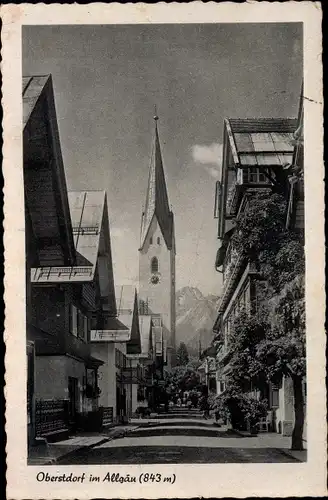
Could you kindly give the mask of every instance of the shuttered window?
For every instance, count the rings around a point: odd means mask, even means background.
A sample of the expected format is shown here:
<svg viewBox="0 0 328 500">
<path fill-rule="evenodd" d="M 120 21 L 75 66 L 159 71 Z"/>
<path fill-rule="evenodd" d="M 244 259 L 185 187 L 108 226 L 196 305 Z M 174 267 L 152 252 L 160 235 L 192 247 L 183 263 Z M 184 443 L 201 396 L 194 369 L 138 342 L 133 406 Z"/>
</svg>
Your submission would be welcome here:
<svg viewBox="0 0 328 500">
<path fill-rule="evenodd" d="M 76 307 L 72 304 L 70 306 L 70 333 L 71 333 L 76 336 L 77 336 L 78 332 L 78 311 Z"/>
</svg>

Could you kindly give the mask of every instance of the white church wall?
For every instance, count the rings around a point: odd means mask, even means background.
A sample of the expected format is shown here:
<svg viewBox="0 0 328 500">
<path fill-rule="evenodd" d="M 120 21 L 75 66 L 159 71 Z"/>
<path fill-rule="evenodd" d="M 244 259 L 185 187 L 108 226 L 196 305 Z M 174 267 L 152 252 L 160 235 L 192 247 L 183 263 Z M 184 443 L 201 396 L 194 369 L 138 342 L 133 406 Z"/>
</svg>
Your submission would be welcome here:
<svg viewBox="0 0 328 500">
<path fill-rule="evenodd" d="M 148 306 L 151 312 L 155 314 L 159 312 L 162 316 L 163 325 L 166 339 L 169 340 L 169 336 L 171 331 L 171 316 L 175 298 L 171 300 L 172 286 L 171 252 L 167 249 L 166 244 L 156 217 L 154 217 L 149 229 L 149 231 L 144 246 L 140 251 L 139 268 L 139 289 L 140 299 L 148 302 Z M 153 257 L 158 258 L 160 282 L 156 284 L 151 284 L 151 262 Z M 152 237 L 152 243 L 149 242 Z M 157 242 L 159 237 L 160 243 Z"/>
</svg>

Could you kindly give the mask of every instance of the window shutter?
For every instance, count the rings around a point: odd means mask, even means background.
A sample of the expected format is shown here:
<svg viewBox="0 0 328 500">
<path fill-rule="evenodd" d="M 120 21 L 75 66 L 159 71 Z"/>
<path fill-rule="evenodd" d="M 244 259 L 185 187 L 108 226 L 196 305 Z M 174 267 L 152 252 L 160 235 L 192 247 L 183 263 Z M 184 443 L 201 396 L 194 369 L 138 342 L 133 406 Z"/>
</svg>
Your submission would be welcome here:
<svg viewBox="0 0 328 500">
<path fill-rule="evenodd" d="M 70 310 L 70 331 L 73 335 L 77 336 L 78 332 L 78 321 L 77 314 L 78 312 L 76 307 L 72 304 L 71 303 Z"/>
</svg>

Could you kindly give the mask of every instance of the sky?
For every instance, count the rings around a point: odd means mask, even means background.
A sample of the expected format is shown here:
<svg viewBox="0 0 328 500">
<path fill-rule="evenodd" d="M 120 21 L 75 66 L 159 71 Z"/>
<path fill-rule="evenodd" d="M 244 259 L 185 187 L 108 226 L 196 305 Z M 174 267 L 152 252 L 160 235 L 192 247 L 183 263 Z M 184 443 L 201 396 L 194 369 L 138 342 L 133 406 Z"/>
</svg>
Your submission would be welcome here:
<svg viewBox="0 0 328 500">
<path fill-rule="evenodd" d="M 186 286 L 198 287 L 203 294 L 221 295 L 221 276 L 214 268 L 215 256 L 219 243 L 217 237 L 217 220 L 213 219 L 215 183 L 220 177 L 224 117 L 296 117 L 302 80 L 302 24 L 253 24 L 89 25 L 23 26 L 23 76 L 52 73 L 58 124 L 68 190 L 107 190 L 115 283 L 119 284 L 138 283 L 138 253 L 142 209 L 145 202 L 151 147 L 154 131 L 154 105 L 159 116 L 158 124 L 169 197 L 175 217 L 176 245 L 176 289 Z"/>
</svg>

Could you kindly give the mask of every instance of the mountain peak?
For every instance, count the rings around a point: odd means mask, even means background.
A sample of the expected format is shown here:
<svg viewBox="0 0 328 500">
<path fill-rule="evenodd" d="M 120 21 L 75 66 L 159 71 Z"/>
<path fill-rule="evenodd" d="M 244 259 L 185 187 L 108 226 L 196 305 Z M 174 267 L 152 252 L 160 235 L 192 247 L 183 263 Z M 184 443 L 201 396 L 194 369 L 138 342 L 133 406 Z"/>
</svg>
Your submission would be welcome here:
<svg viewBox="0 0 328 500">
<path fill-rule="evenodd" d="M 211 295 L 205 297 L 199 289 L 195 287 L 186 286 L 177 291 L 176 296 L 176 332 L 177 344 L 183 342 L 187 345 L 189 350 L 197 352 L 199 340 L 204 348 L 210 344 L 213 336 L 213 327 L 217 314 L 217 307 L 218 297 Z"/>
<path fill-rule="evenodd" d="M 176 292 L 176 296 L 179 297 L 187 296 L 188 297 L 194 297 L 199 300 L 200 299 L 204 298 L 203 294 L 202 293 L 199 289 L 195 287 L 185 286 Z"/>
</svg>

